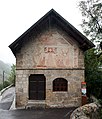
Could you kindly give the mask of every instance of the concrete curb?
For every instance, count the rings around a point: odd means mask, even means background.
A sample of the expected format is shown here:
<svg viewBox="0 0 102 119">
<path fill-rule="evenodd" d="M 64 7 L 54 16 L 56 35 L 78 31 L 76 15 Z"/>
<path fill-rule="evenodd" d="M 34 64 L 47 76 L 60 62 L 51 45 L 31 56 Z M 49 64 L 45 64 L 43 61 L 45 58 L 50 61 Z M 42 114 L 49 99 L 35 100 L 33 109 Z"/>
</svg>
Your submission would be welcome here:
<svg viewBox="0 0 102 119">
<path fill-rule="evenodd" d="M 16 109 L 15 104 L 15 95 L 11 106 L 9 110 L 15 110 Z"/>
</svg>

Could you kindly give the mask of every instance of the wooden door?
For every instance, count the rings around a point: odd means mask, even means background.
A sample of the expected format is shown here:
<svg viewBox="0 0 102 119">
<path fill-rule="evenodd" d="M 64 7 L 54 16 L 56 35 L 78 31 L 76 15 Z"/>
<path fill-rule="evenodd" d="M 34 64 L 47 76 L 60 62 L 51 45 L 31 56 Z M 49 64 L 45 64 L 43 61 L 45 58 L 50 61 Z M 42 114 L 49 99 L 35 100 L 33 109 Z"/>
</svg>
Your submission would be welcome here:
<svg viewBox="0 0 102 119">
<path fill-rule="evenodd" d="M 32 100 L 45 100 L 45 96 L 46 92 L 45 90 L 47 90 L 45 88 L 46 84 L 46 80 L 44 75 L 42 74 L 32 74 L 31 76 L 30 74 L 29 81 L 29 99 Z"/>
</svg>

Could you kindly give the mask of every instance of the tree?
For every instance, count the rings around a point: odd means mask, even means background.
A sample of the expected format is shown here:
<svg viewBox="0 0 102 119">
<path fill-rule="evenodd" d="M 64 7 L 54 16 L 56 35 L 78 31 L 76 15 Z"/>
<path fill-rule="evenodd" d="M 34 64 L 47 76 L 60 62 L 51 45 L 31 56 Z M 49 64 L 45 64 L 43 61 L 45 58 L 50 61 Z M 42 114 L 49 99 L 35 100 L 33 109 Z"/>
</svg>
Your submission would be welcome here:
<svg viewBox="0 0 102 119">
<path fill-rule="evenodd" d="M 82 21 L 83 23 L 81 25 L 85 34 L 87 35 L 85 36 L 90 36 L 88 37 L 92 40 L 90 41 L 101 42 L 102 40 L 102 4 L 101 0 L 84 0 L 79 2 L 79 7 L 83 17 Z"/>
<path fill-rule="evenodd" d="M 102 57 L 98 57 L 97 54 L 96 49 L 92 48 L 94 49 L 91 49 L 85 52 L 85 80 L 87 83 L 87 94 L 90 98 L 90 95 L 93 95 L 98 98 L 102 98 L 102 72 L 99 67 L 101 66 L 100 62 L 102 59 Z"/>
<path fill-rule="evenodd" d="M 15 70 L 16 66 L 13 64 L 11 67 L 11 72 L 7 80 L 4 81 L 4 84 L 0 84 L 0 90 L 2 90 L 2 89 L 7 87 L 8 86 L 12 84 L 15 85 Z"/>
<path fill-rule="evenodd" d="M 102 5 L 101 0 L 83 0 L 79 2 L 79 7 L 82 14 L 83 19 L 82 20 L 82 24 L 81 24 L 83 31 L 87 37 L 89 37 L 92 42 L 100 44 L 100 48 L 98 47 L 91 49 L 85 52 L 85 79 L 87 83 L 87 85 L 88 97 L 91 93 L 92 94 L 98 98 L 102 98 Z"/>
<path fill-rule="evenodd" d="M 13 64 L 11 67 L 11 72 L 8 79 L 11 84 L 15 84 L 15 74 L 16 76 L 15 72 L 16 66 Z"/>
</svg>

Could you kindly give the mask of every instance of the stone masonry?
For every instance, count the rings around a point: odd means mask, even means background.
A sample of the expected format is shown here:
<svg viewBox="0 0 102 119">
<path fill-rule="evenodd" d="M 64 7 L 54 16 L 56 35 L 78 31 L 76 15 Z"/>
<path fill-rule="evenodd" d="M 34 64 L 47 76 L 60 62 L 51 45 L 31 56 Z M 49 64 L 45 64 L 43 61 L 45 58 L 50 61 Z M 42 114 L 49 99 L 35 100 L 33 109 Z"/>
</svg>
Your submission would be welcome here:
<svg viewBox="0 0 102 119">
<path fill-rule="evenodd" d="M 16 74 L 16 105 L 17 107 L 26 106 L 29 100 L 29 76 L 32 74 L 43 74 L 46 78 L 46 96 L 45 103 L 47 108 L 52 107 L 60 107 L 58 108 L 65 107 L 69 107 L 74 106 L 76 107 L 81 105 L 81 84 L 84 80 L 84 56 L 83 51 L 79 48 L 78 44 L 72 37 L 68 36 L 65 32 L 60 29 L 56 28 L 50 29 L 41 33 L 36 37 L 35 37 L 33 33 L 32 35 L 23 45 L 23 46 L 20 51 L 16 55 L 16 69 L 17 67 Z M 53 92 L 53 83 L 52 85 L 53 80 L 60 77 L 65 78 L 68 82 L 68 91 L 61 91 Z"/>
</svg>

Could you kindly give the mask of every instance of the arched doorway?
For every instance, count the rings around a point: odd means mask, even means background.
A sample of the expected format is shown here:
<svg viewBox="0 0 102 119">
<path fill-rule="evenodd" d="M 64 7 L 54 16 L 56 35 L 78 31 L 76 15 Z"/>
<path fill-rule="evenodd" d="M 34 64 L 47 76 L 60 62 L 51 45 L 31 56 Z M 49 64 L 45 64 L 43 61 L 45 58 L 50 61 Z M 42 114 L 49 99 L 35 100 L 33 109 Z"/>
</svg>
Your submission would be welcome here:
<svg viewBox="0 0 102 119">
<path fill-rule="evenodd" d="M 46 94 L 46 79 L 44 75 L 45 74 L 31 74 L 29 77 L 29 100 L 45 100 Z"/>
</svg>

